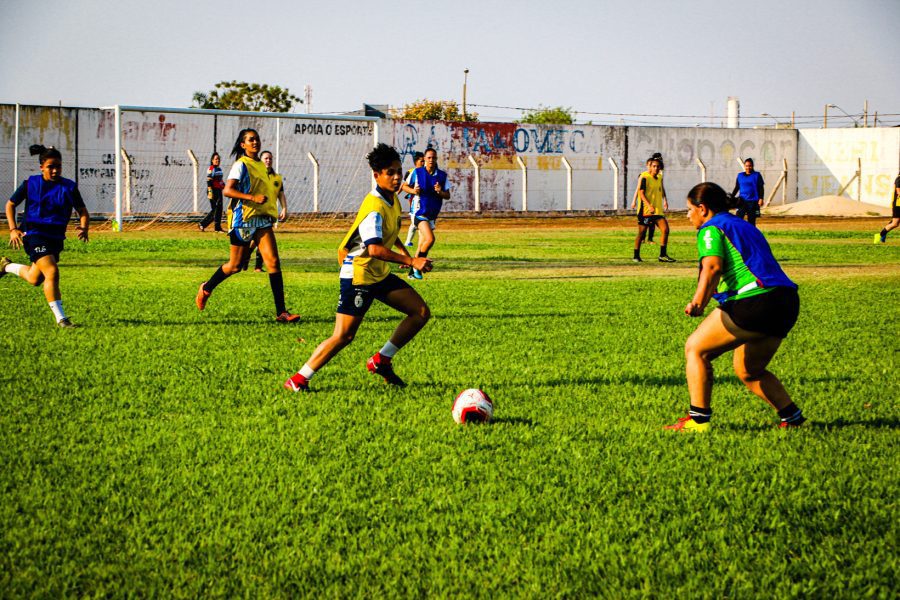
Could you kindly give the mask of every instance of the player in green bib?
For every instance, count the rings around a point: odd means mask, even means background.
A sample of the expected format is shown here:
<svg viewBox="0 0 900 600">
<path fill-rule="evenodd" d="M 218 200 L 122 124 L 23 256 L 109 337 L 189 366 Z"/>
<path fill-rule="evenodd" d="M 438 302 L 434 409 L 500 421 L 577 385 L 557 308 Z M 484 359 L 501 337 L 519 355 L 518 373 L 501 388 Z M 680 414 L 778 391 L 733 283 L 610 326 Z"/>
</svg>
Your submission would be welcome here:
<svg viewBox="0 0 900 600">
<path fill-rule="evenodd" d="M 762 233 L 755 226 L 729 213 L 735 200 L 715 183 L 700 183 L 688 193 L 688 219 L 698 230 L 698 248 L 700 259 L 700 272 L 695 294 L 685 308 L 685 314 L 696 317 L 702 316 L 711 297 L 719 302 L 718 308 L 708 315 L 688 339 L 685 346 L 686 372 L 690 398 L 689 414 L 666 428 L 686 432 L 701 432 L 710 429 L 713 360 L 728 351 L 734 350 L 733 364 L 736 374 L 749 390 L 767 402 L 778 412 L 782 427 L 797 427 L 806 420 L 776 376 L 766 368 L 798 318 L 800 304 L 796 286 L 781 269 Z"/>
</svg>

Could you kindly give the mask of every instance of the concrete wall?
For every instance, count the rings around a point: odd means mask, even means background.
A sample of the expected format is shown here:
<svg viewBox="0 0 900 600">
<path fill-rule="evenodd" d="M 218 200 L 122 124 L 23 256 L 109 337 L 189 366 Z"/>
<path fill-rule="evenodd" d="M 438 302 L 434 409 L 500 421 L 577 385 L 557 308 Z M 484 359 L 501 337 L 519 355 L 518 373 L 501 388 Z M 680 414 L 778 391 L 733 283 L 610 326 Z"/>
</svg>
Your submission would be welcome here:
<svg viewBox="0 0 900 600">
<path fill-rule="evenodd" d="M 742 159 L 754 158 L 755 169 L 761 173 L 766 183 L 766 195 L 772 190 L 782 173 L 783 159 L 787 159 L 789 168 L 787 194 L 787 202 L 796 201 L 797 130 L 629 127 L 628 132 L 628 174 L 627 191 L 629 207 L 640 174 L 645 168 L 645 161 L 655 152 L 662 152 L 664 159 L 664 180 L 670 208 L 681 209 L 686 208 L 686 193 L 701 180 L 701 170 L 697 163 L 697 157 L 706 165 L 707 181 L 718 183 L 729 193 L 733 190 L 737 174 L 743 170 Z M 777 204 L 781 202 L 781 190 L 772 201 Z"/>
<path fill-rule="evenodd" d="M 889 207 L 891 201 L 894 181 L 900 171 L 900 128 L 880 128 L 846 129 L 830 129 L 801 130 L 799 135 L 798 192 L 800 200 L 826 195 L 835 195 L 856 173 L 859 159 L 862 169 L 861 201 L 867 203 Z M 857 183 L 853 181 L 844 195 L 857 200 Z"/>
<path fill-rule="evenodd" d="M 467 158 L 472 155 L 481 167 L 481 206 L 483 210 L 522 210 L 523 177 L 516 157 L 523 159 L 528 171 L 528 209 L 538 211 L 566 210 L 567 174 L 563 157 L 573 166 L 573 210 L 611 209 L 617 191 L 620 207 L 628 207 L 647 158 L 656 151 L 664 154 L 666 187 L 672 209 L 684 208 L 686 192 L 702 179 L 697 157 L 707 166 L 707 178 L 731 191 L 743 157 L 753 157 L 771 192 L 781 174 L 783 159 L 788 159 L 787 202 L 835 193 L 855 173 L 857 156 L 863 160 L 863 201 L 887 205 L 900 162 L 900 128 L 805 130 L 620 127 L 580 125 L 546 126 L 506 123 L 462 123 L 383 120 L 376 124 L 378 138 L 397 147 L 407 168 L 412 166 L 412 154 L 431 146 L 439 150 L 439 164 L 448 172 L 453 190 L 446 211 L 474 210 L 474 169 Z M 352 212 L 373 182 L 364 157 L 374 143 L 376 125 L 364 122 L 288 119 L 253 118 L 150 112 L 122 112 L 123 146 L 132 158 L 132 213 L 193 213 L 192 166 L 186 151 L 192 149 L 201 163 L 198 212 L 206 212 L 205 171 L 211 152 L 219 150 L 226 172 L 233 162 L 228 155 L 240 128 L 257 127 L 265 148 L 275 151 L 292 211 L 305 212 L 313 210 L 313 166 L 307 155 L 313 152 L 320 164 L 320 212 Z M 56 145 L 63 153 L 64 176 L 77 180 L 90 211 L 110 214 L 114 209 L 115 184 L 114 127 L 112 110 L 21 106 L 19 149 L 13 149 L 15 106 L 0 104 L 0 189 L 8 195 L 15 187 L 11 170 L 15 151 L 19 157 L 19 180 L 38 172 L 37 160 L 27 154 L 29 144 Z M 616 188 L 610 158 L 619 165 L 620 177 Z M 772 202 L 781 203 L 781 191 Z M 848 192 L 855 197 L 855 183 Z"/>
</svg>

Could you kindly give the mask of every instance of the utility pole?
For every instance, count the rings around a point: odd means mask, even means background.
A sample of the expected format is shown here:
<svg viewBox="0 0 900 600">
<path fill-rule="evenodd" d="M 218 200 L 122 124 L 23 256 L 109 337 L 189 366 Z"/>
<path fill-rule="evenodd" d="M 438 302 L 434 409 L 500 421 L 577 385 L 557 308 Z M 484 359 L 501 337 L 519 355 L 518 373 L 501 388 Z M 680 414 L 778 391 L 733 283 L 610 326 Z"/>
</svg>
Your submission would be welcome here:
<svg viewBox="0 0 900 600">
<path fill-rule="evenodd" d="M 462 96 L 462 105 L 463 121 L 468 121 L 468 118 L 466 108 L 466 100 L 467 82 L 467 78 L 469 71 L 468 67 L 464 71 L 464 82 Z"/>
<path fill-rule="evenodd" d="M 311 85 L 307 84 L 304 88 L 306 114 L 310 114 L 312 111 L 312 89 Z"/>
<path fill-rule="evenodd" d="M 828 104 L 826 104 L 824 108 L 824 115 L 823 128 L 827 128 L 828 110 Z"/>
<path fill-rule="evenodd" d="M 868 100 L 864 100 L 864 127 L 868 127 Z"/>
</svg>

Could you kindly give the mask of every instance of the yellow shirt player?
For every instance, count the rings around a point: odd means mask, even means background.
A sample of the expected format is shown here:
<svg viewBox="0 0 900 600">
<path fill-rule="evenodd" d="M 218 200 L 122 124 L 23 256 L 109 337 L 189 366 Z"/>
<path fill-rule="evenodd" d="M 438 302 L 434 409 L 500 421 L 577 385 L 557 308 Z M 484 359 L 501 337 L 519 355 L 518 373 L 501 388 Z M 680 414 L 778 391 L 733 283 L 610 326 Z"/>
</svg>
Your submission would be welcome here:
<svg viewBox="0 0 900 600">
<path fill-rule="evenodd" d="M 892 218 L 888 225 L 883 228 L 880 233 L 875 234 L 874 241 L 875 244 L 881 244 L 885 243 L 888 232 L 899 227 L 900 227 L 900 175 L 894 181 L 892 201 L 891 203 L 892 211 Z"/>
<path fill-rule="evenodd" d="M 640 255 L 640 248 L 648 227 L 653 223 L 660 229 L 662 236 L 660 248 L 659 262 L 676 262 L 667 253 L 667 244 L 669 228 L 664 212 L 668 207 L 665 189 L 660 171 L 660 160 L 652 157 L 647 163 L 647 171 L 640 174 L 636 200 L 640 201 L 637 212 L 638 226 L 638 232 L 635 239 L 633 261 L 642 262 Z M 630 207 L 635 208 L 635 199 Z"/>
<path fill-rule="evenodd" d="M 393 372 L 392 357 L 421 330 L 430 318 L 430 310 L 419 294 L 403 280 L 390 272 L 390 262 L 428 272 L 433 268 L 431 259 L 424 257 L 412 258 L 399 238 L 402 209 L 396 193 L 400 188 L 403 172 L 399 154 L 390 146 L 381 143 L 366 156 L 376 183 L 375 189 L 364 198 L 357 215 L 339 247 L 338 255 L 341 264 L 340 295 L 333 334 L 319 345 L 301 369 L 284 383 L 285 388 L 294 391 L 309 391 L 309 382 L 313 375 L 352 341 L 371 304 L 377 300 L 404 314 L 404 318 L 381 350 L 367 360 L 367 370 L 383 377 L 388 384 L 401 387 L 407 385 Z"/>
</svg>

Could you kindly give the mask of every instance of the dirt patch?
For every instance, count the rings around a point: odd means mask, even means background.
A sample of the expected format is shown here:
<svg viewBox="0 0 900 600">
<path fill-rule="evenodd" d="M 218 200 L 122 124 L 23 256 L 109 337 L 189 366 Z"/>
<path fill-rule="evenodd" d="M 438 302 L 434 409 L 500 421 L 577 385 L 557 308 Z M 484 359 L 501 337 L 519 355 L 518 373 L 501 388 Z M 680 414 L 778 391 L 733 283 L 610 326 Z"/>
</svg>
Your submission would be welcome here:
<svg viewBox="0 0 900 600">
<path fill-rule="evenodd" d="M 771 206 L 764 210 L 764 215 L 780 215 L 846 217 L 890 216 L 892 210 L 888 207 L 858 202 L 842 196 L 828 195 L 780 206 Z"/>
</svg>

